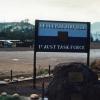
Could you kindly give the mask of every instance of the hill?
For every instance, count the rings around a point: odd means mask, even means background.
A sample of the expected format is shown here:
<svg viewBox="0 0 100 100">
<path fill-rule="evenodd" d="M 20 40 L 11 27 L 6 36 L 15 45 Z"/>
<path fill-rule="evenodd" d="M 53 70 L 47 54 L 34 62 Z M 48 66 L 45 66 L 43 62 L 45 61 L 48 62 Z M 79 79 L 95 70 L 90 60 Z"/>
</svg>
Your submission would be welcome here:
<svg viewBox="0 0 100 100">
<path fill-rule="evenodd" d="M 25 39 L 33 39 L 34 33 L 34 25 L 31 24 L 26 22 L 9 22 L 7 23 L 0 23 L 0 39 L 3 40 L 8 39 L 12 39 L 17 40 L 15 39 L 19 40 L 20 38 L 20 40 Z"/>
<path fill-rule="evenodd" d="M 94 42 L 100 42 L 100 22 L 96 22 L 92 24 L 91 27 L 91 32 L 92 38 Z"/>
</svg>

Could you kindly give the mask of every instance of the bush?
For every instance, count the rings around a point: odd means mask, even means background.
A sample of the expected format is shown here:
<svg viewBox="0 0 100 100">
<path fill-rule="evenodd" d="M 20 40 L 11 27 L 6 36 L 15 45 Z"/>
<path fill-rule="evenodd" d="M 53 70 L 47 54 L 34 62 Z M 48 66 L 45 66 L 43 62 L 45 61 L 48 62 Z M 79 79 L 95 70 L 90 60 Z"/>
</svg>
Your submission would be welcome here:
<svg viewBox="0 0 100 100">
<path fill-rule="evenodd" d="M 37 75 L 44 75 L 48 74 L 48 69 L 40 69 L 37 73 Z"/>
<path fill-rule="evenodd" d="M 95 71 L 100 71 L 100 59 L 98 59 L 94 60 L 91 64 L 91 68 Z"/>
</svg>

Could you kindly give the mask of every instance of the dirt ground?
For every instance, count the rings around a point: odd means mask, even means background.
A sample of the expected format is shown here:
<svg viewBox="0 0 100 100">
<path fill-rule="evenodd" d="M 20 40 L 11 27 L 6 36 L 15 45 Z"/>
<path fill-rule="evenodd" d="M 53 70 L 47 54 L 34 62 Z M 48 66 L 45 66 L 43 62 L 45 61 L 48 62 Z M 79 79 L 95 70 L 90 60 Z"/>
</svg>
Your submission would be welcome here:
<svg viewBox="0 0 100 100">
<path fill-rule="evenodd" d="M 14 71 L 13 72 L 13 76 L 18 75 L 31 75 L 32 77 L 33 70 L 33 66 L 34 60 L 33 62 L 34 55 L 34 51 L 0 51 L 0 77 L 6 76 L 10 76 L 10 70 Z M 36 60 L 37 68 L 38 70 L 42 68 L 46 68 L 47 69 L 50 64 L 52 68 L 57 64 L 59 63 L 70 62 L 82 62 L 86 63 L 87 59 L 87 54 L 75 53 L 49 53 L 51 52 L 47 53 L 46 52 L 44 53 L 37 53 L 36 55 L 37 59 Z M 100 49 L 93 49 L 92 51 L 91 49 L 90 56 L 90 62 L 94 61 L 96 59 L 100 59 Z"/>
</svg>

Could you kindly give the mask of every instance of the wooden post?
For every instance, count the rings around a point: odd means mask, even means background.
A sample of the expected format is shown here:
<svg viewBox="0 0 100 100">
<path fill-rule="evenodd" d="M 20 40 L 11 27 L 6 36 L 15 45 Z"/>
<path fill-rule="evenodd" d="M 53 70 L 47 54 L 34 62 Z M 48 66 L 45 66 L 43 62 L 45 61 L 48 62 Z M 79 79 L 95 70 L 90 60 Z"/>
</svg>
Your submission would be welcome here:
<svg viewBox="0 0 100 100">
<path fill-rule="evenodd" d="M 51 66 L 49 64 L 49 77 L 51 73 Z"/>
<path fill-rule="evenodd" d="M 33 71 L 33 88 L 36 88 L 36 51 L 34 49 L 34 58 Z"/>
<path fill-rule="evenodd" d="M 88 50 L 87 55 L 87 64 L 89 67 L 90 63 L 90 44 L 91 40 L 90 35 L 90 23 L 88 23 L 88 27 L 87 34 L 88 39 L 87 46 Z"/>
<path fill-rule="evenodd" d="M 90 63 L 90 50 L 87 54 L 87 64 L 89 67 Z"/>
<path fill-rule="evenodd" d="M 44 88 L 44 78 L 43 76 L 42 87 L 42 100 L 44 100 L 45 91 Z"/>
<path fill-rule="evenodd" d="M 11 72 L 11 82 L 13 78 L 13 73 L 11 68 L 10 74 Z"/>
</svg>

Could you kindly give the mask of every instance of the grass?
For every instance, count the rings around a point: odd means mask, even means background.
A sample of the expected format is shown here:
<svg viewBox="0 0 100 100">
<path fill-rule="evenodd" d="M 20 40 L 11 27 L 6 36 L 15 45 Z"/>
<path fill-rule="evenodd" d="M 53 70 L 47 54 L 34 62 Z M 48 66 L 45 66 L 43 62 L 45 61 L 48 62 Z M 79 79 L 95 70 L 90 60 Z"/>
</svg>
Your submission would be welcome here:
<svg viewBox="0 0 100 100">
<path fill-rule="evenodd" d="M 44 68 L 38 70 L 40 71 L 37 72 L 37 76 L 44 75 L 48 74 L 49 70 L 47 69 L 42 69 Z"/>
</svg>

